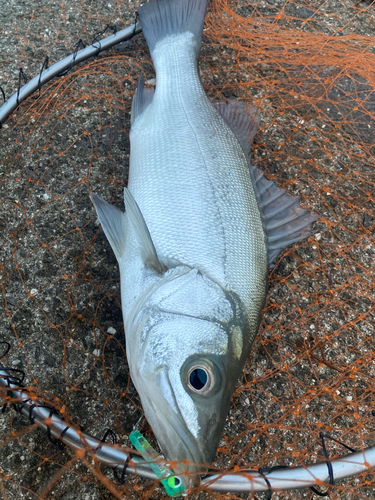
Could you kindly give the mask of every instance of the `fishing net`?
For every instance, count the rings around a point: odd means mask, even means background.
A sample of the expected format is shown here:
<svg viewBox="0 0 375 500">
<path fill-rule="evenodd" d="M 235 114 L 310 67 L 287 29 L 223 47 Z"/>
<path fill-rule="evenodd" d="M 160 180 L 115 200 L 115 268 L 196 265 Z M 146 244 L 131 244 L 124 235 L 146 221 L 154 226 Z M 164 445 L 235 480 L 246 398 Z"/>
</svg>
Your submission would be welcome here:
<svg viewBox="0 0 375 500">
<path fill-rule="evenodd" d="M 302 206 L 322 215 L 314 225 L 315 235 L 289 247 L 278 259 L 269 275 L 269 291 L 260 330 L 234 396 L 215 464 L 219 470 L 263 470 L 276 466 L 303 465 L 346 455 L 345 445 L 357 451 L 375 445 L 375 316 L 375 168 L 375 3 L 350 0 L 214 0 L 208 8 L 201 59 L 202 82 L 212 100 L 239 99 L 260 108 L 262 121 L 254 143 L 254 158 L 267 177 L 300 198 Z M 11 345 L 0 344 L 2 364 L 24 373 L 24 384 L 37 398 L 76 427 L 101 438 L 110 427 L 123 447 L 131 447 L 128 436 L 142 414 L 141 403 L 129 377 L 120 304 L 119 272 L 116 259 L 101 229 L 89 196 L 92 191 L 122 209 L 123 189 L 127 182 L 131 99 L 140 73 L 151 83 L 155 73 L 142 34 L 92 58 L 45 85 L 19 106 L 0 130 L 0 340 Z M 160 498 L 166 495 L 157 482 L 126 475 L 125 482 L 89 457 L 59 445 L 10 404 L 0 417 L 0 497 L 6 499 L 59 499 Z M 29 78 L 39 73 L 48 56 L 50 64 L 135 21 L 136 0 L 35 1 L 2 3 L 0 41 L 0 92 L 7 99 Z M 332 498 L 359 499 L 373 497 L 375 481 L 371 471 L 333 485 L 325 484 L 317 487 Z M 316 491 L 307 489 L 273 493 L 272 499 L 318 498 Z M 156 446 L 150 427 L 143 418 L 138 429 Z M 225 497 L 217 493 L 199 492 L 198 499 Z M 230 493 L 224 498 L 249 498 L 248 494 Z M 1 402 L 6 403 L 6 391 L 2 391 Z"/>
</svg>

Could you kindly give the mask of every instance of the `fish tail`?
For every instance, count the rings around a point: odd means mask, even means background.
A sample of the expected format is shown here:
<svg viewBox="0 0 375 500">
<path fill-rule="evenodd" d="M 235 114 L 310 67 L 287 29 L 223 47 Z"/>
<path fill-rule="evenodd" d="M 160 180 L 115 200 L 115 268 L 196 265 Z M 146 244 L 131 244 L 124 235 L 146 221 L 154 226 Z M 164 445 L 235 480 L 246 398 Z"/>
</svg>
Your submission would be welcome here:
<svg viewBox="0 0 375 500">
<path fill-rule="evenodd" d="M 202 42 L 202 35 L 204 22 L 208 0 L 153 0 L 139 7 L 138 12 L 144 35 L 147 41 L 152 56 L 152 54 L 157 43 L 168 36 L 189 32 L 193 34 L 197 53 L 199 53 Z"/>
</svg>

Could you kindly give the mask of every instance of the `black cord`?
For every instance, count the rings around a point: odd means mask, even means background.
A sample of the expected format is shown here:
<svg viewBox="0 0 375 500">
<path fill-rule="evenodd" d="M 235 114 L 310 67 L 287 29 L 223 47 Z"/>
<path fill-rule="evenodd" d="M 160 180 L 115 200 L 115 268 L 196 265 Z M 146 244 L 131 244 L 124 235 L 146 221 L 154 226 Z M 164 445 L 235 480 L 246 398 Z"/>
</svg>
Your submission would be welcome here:
<svg viewBox="0 0 375 500">
<path fill-rule="evenodd" d="M 66 75 L 72 68 L 74 66 L 77 54 L 80 49 L 81 45 L 83 50 L 84 47 L 85 49 L 85 45 L 81 38 L 77 43 L 72 57 L 71 63 L 70 63 L 68 68 L 55 76 L 60 77 L 61 77 Z"/>
<path fill-rule="evenodd" d="M 321 431 L 319 435 L 322 442 L 322 446 L 324 455 L 326 459 L 327 468 L 328 468 L 329 479 L 329 483 L 332 485 L 334 484 L 334 480 L 333 469 L 331 461 L 330 462 L 328 451 L 327 451 L 324 439 L 326 438 L 336 442 L 342 445 L 349 450 L 354 452 L 356 450 L 354 450 L 346 445 L 328 435 L 324 435 Z M 329 495 L 328 491 L 324 492 L 320 492 L 314 487 L 310 487 L 310 488 L 313 492 L 319 496 L 329 496 Z"/>
<path fill-rule="evenodd" d="M 1 375 L 1 377 L 5 379 L 7 382 L 9 388 L 11 384 L 16 385 L 21 387 L 23 383 L 23 381 L 25 377 L 25 372 L 22 370 L 17 369 L 13 368 L 5 367 L 4 366 L 4 370 L 8 371 L 6 375 Z M 10 373 L 15 372 L 21 374 L 22 376 L 21 378 L 19 377 L 14 376 Z"/>
<path fill-rule="evenodd" d="M 29 408 L 29 414 L 28 416 L 31 423 L 34 423 L 34 418 L 32 414 L 34 409 L 37 405 L 36 404 L 32 404 Z"/>
<path fill-rule="evenodd" d="M 7 383 L 7 387 L 11 389 L 10 384 L 19 386 L 23 388 L 23 381 L 25 377 L 24 371 L 17 369 L 5 367 L 3 369 L 7 371 L 7 375 L 0 376 L 5 379 Z M 35 420 L 33 416 L 33 412 L 35 408 L 45 408 L 50 410 L 49 419 L 54 414 L 60 415 L 59 414 L 56 409 L 47 405 L 38 405 L 34 403 L 28 407 L 28 417 L 31 423 L 34 423 Z M 56 439 L 52 436 L 50 427 L 47 424 L 47 435 L 49 439 L 52 443 L 62 449 L 65 445 L 60 439 Z M 29 403 L 31 399 L 27 399 L 20 402 L 12 404 L 16 412 L 20 413 L 24 407 L 24 403 Z M 3 357 L 6 355 L 9 350 L 10 346 L 7 342 L 0 342 L 0 343 L 7 344 L 7 349 Z M 16 377 L 8 372 L 14 372 L 18 373 L 22 375 L 22 377 Z M 4 413 L 8 403 L 4 403 L 2 410 L 2 413 Z M 60 437 L 66 432 L 69 427 L 65 428 Z"/>
<path fill-rule="evenodd" d="M 48 68 L 49 64 L 49 59 L 47 55 L 43 63 L 39 76 L 38 85 L 38 89 L 40 93 L 41 90 L 41 77 L 44 70 Z"/>
<path fill-rule="evenodd" d="M 95 452 L 101 448 L 105 442 L 108 436 L 110 435 L 112 439 L 112 444 L 116 444 L 117 442 L 117 437 L 115 433 L 109 428 L 105 431 L 105 432 L 102 439 L 101 439 L 99 444 L 98 445 L 93 451 Z"/>
<path fill-rule="evenodd" d="M 5 92 L 4 91 L 2 87 L 0 85 L 0 90 L 2 94 L 4 103 L 6 102 Z"/>
<path fill-rule="evenodd" d="M 65 434 L 70 428 L 69 426 L 66 426 L 64 430 L 61 433 L 59 437 L 60 440 L 62 440 L 62 438 L 63 438 Z"/>
<path fill-rule="evenodd" d="M 136 11 L 135 14 L 134 28 L 133 33 L 131 38 L 133 38 L 135 36 L 136 32 L 136 25 L 138 21 L 139 17 L 138 11 Z"/>
<path fill-rule="evenodd" d="M 113 470 L 116 480 L 122 485 L 123 485 L 125 481 L 124 481 L 127 468 L 128 468 L 129 464 L 133 457 L 133 455 L 130 451 L 124 463 L 124 465 L 122 471 L 121 477 L 118 476 L 117 471 L 116 469 Z"/>
<path fill-rule="evenodd" d="M 319 492 L 315 487 L 311 486 L 310 489 L 317 495 L 323 497 L 329 496 L 329 494 L 326 490 L 326 492 Z"/>
<path fill-rule="evenodd" d="M 334 484 L 334 480 L 332 464 L 329 459 L 329 455 L 325 445 L 324 439 L 324 435 L 321 431 L 319 435 L 320 436 L 322 443 L 323 452 L 327 461 L 327 466 L 330 480 L 330 484 Z"/>
<path fill-rule="evenodd" d="M 54 438 L 51 433 L 51 430 L 49 425 L 47 425 L 47 435 L 50 442 L 54 445 L 61 449 L 65 447 L 65 444 L 58 438 Z M 43 406 L 44 408 L 49 409 L 50 409 L 50 413 L 47 419 L 51 419 L 54 413 L 55 414 L 59 415 L 59 414 L 55 409 L 55 408 L 47 406 Z M 64 431 L 62 432 L 65 432 L 65 428 Z"/>
<path fill-rule="evenodd" d="M 113 469 L 114 475 L 117 481 L 122 485 L 124 484 L 124 480 L 126 472 L 126 471 L 133 456 L 131 452 L 130 451 L 124 463 L 122 471 L 121 477 L 118 476 L 117 471 L 116 469 Z M 112 443 L 115 444 L 118 442 L 116 434 L 109 427 L 105 432 L 102 439 L 100 441 L 99 445 L 95 448 L 94 452 L 95 452 L 101 448 L 105 442 L 108 436 L 111 436 L 112 440 Z"/>
<path fill-rule="evenodd" d="M 288 469 L 289 467 L 290 466 L 279 465 L 275 465 L 277 466 L 269 467 L 263 467 L 258 470 L 259 473 L 263 476 L 265 475 L 263 474 L 269 474 L 274 471 L 284 469 Z"/>
<path fill-rule="evenodd" d="M 350 447 L 344 443 L 326 434 L 320 433 L 320 437 L 323 438 L 325 438 L 335 442 L 341 445 L 350 451 L 354 453 L 358 450 L 356 450 Z"/>
<path fill-rule="evenodd" d="M 320 433 L 320 437 L 322 441 L 323 452 L 327 461 L 327 466 L 330 480 L 330 484 L 333 485 L 334 483 L 334 479 L 332 463 L 330 462 L 328 452 L 325 445 L 324 439 L 328 439 L 337 443 L 341 445 L 353 453 L 357 451 L 344 443 L 326 434 Z M 314 487 L 309 487 L 313 492 L 319 496 L 329 496 L 329 492 L 320 492 Z M 373 415 L 375 416 L 375 411 L 372 411 Z"/>
<path fill-rule="evenodd" d="M 262 476 L 266 483 L 268 488 L 268 496 L 267 494 L 266 500 L 271 500 L 273 492 L 272 493 L 272 488 L 270 483 L 264 472 L 261 471 L 263 470 L 261 467 L 259 470 L 258 468 L 258 473 Z"/>
<path fill-rule="evenodd" d="M 22 86 L 21 84 L 22 82 L 22 78 L 24 81 L 24 83 L 27 83 L 27 77 L 22 68 L 22 66 L 19 70 L 18 91 L 17 89 L 17 101 L 16 99 L 17 106 L 20 104 L 19 97 L 20 90 Z"/>
<path fill-rule="evenodd" d="M 275 470 L 281 469 L 288 468 L 287 466 L 279 465 L 269 468 L 268 467 L 264 467 L 257 469 L 248 469 L 242 470 L 241 468 L 241 472 L 252 474 L 250 473 L 256 473 L 260 474 L 265 481 L 268 488 L 268 494 L 266 498 L 266 500 L 271 500 L 271 498 L 273 493 L 271 484 L 269 480 L 266 475 Z M 207 474 L 201 478 L 207 478 L 212 475 L 212 473 L 217 474 L 221 472 L 216 470 L 211 473 L 211 474 Z M 224 472 L 224 469 L 221 471 Z"/>
<path fill-rule="evenodd" d="M 277 466 L 269 467 L 264 467 L 260 468 L 257 472 L 264 478 L 268 487 L 268 495 L 265 500 L 271 500 L 273 492 L 272 489 L 271 485 L 267 477 L 266 478 L 266 474 L 269 474 L 274 471 L 284 469 L 288 469 L 289 467 L 288 466 L 280 465 L 275 465 Z"/>
<path fill-rule="evenodd" d="M 7 387 L 10 388 L 10 384 L 12 383 L 14 385 L 21 386 L 25 376 L 25 374 L 22 370 L 18 370 L 13 368 L 4 367 L 0 362 L 0 368 L 2 368 L 7 371 L 7 375 L 0 375 L 0 377 L 7 381 Z M 22 378 L 16 377 L 8 373 L 10 372 L 16 372 L 22 374 Z M 2 342 L 0 343 L 7 344 L 6 352 L 4 353 L 3 357 L 9 352 L 10 346 L 7 342 Z M 5 403 L 2 407 L 1 413 L 4 413 L 9 403 Z M 16 411 L 19 411 L 19 404 L 15 403 L 13 405 Z M 9 396 L 10 397 L 11 397 L 11 393 L 9 394 L 10 391 L 7 391 Z"/>
<path fill-rule="evenodd" d="M 11 346 L 8 342 L 4 341 L 0 341 L 0 344 L 4 344 L 6 346 L 5 351 L 2 355 L 1 357 L 0 355 L 0 360 L 4 358 L 8 353 L 10 350 Z M 0 88 L 1 90 L 1 86 Z"/>
<path fill-rule="evenodd" d="M 97 50 L 96 54 L 94 54 L 94 58 L 95 57 L 100 53 L 102 49 L 100 41 L 98 37 L 100 37 L 105 34 L 108 30 L 111 30 L 115 35 L 117 32 L 117 28 L 114 24 L 114 26 L 107 24 L 107 26 L 102 30 L 94 34 L 93 39 L 92 37 L 91 45 L 98 49 Z M 99 47 L 97 47 L 93 44 L 97 43 Z"/>
</svg>

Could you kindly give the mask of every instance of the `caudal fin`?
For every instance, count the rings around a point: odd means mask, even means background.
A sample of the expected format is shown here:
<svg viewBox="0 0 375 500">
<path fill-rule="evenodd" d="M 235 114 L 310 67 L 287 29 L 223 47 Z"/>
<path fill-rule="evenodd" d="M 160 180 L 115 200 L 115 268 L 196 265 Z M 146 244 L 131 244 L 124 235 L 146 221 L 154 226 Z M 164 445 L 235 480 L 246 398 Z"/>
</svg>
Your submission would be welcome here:
<svg viewBox="0 0 375 500">
<path fill-rule="evenodd" d="M 191 32 L 196 40 L 197 52 L 199 52 L 201 46 L 204 21 L 207 7 L 208 0 L 153 0 L 139 7 L 138 12 L 143 32 L 148 44 L 151 55 L 157 42 L 168 36 L 187 32 Z"/>
</svg>

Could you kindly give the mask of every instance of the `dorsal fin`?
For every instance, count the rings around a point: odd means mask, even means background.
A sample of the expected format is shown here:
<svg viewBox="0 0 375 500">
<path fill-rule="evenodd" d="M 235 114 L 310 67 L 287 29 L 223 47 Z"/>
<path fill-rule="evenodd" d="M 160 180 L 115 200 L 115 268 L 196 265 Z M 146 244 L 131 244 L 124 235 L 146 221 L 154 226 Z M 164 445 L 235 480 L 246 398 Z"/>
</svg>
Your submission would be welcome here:
<svg viewBox="0 0 375 500">
<path fill-rule="evenodd" d="M 133 98 L 131 112 L 131 126 L 138 116 L 142 114 L 145 109 L 150 105 L 153 99 L 154 93 L 154 89 L 151 88 L 149 89 L 144 88 L 144 84 L 145 82 L 142 74 L 139 79 L 138 85 Z"/>
<path fill-rule="evenodd" d="M 124 202 L 129 222 L 133 230 L 141 252 L 141 256 L 144 264 L 152 267 L 159 272 L 162 273 L 166 271 L 166 266 L 163 265 L 158 258 L 156 250 L 146 223 L 139 207 L 134 198 L 128 189 L 124 187 Z"/>
<path fill-rule="evenodd" d="M 112 205 L 111 205 L 95 194 L 92 194 L 92 199 L 100 222 L 104 232 L 119 262 L 124 251 L 126 238 L 126 227 L 127 223 L 126 218 L 126 214 L 122 212 Z"/>
<path fill-rule="evenodd" d="M 248 159 L 250 160 L 253 139 L 259 127 L 260 121 L 260 112 L 256 107 L 247 106 L 244 102 L 231 100 L 227 102 L 217 102 L 213 104 L 216 109 L 235 135 L 240 143 Z"/>
<path fill-rule="evenodd" d="M 311 234 L 310 224 L 320 216 L 310 212 L 301 207 L 298 203 L 299 198 L 289 195 L 286 190 L 278 187 L 273 182 L 266 179 L 263 172 L 251 163 L 251 144 L 256 133 L 260 122 L 260 113 L 255 107 L 247 107 L 245 103 L 234 101 L 214 103 L 214 106 L 235 135 L 240 143 L 247 158 L 250 172 L 259 207 L 262 214 L 264 227 L 267 237 L 269 264 L 290 244 L 305 238 Z"/>
</svg>

